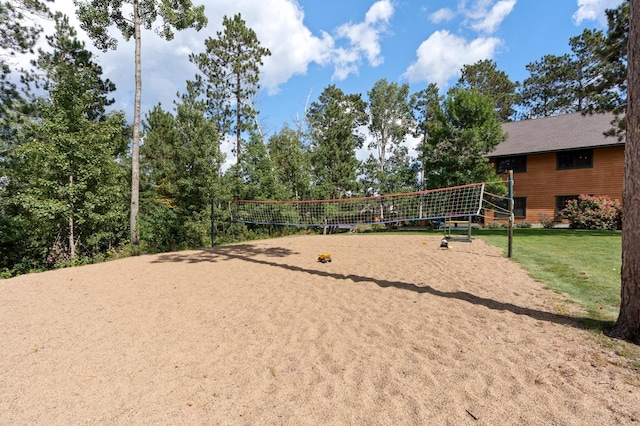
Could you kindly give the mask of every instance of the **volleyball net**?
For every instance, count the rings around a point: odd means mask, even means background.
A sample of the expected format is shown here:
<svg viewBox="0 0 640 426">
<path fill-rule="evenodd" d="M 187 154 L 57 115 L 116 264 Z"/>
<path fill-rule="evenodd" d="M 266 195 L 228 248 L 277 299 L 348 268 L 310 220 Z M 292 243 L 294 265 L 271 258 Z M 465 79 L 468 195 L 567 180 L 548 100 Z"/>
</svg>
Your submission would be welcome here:
<svg viewBox="0 0 640 426">
<path fill-rule="evenodd" d="M 229 207 L 232 221 L 241 223 L 316 227 L 334 226 L 341 227 L 354 227 L 358 225 L 372 225 L 424 220 L 444 220 L 456 218 L 478 216 L 482 212 L 485 183 L 467 185 L 408 193 L 366 197 L 324 200 L 290 201 L 244 200 L 231 200 Z"/>
</svg>

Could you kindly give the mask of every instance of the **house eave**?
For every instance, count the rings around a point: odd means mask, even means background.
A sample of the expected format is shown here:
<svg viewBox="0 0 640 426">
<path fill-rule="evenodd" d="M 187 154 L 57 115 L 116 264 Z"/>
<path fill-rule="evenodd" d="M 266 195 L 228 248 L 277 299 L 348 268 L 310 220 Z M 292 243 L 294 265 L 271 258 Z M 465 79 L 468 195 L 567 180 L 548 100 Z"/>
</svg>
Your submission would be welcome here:
<svg viewBox="0 0 640 426">
<path fill-rule="evenodd" d="M 619 143 L 603 145 L 588 145 L 577 147 L 573 147 L 551 150 L 533 151 L 511 152 L 495 154 L 489 154 L 486 158 L 493 159 L 508 157 L 528 155 L 536 155 L 553 153 L 571 151 L 586 149 L 611 148 L 609 147 L 625 146 L 625 143 L 621 142 Z"/>
</svg>

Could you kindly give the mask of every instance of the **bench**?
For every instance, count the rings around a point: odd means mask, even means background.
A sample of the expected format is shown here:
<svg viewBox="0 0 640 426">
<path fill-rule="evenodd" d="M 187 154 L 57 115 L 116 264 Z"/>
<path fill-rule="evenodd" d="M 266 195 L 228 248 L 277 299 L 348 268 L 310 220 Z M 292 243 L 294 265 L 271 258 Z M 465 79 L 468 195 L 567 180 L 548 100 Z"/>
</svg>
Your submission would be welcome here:
<svg viewBox="0 0 640 426">
<path fill-rule="evenodd" d="M 444 222 L 443 227 L 444 229 L 455 230 L 460 230 L 464 229 L 465 230 L 469 228 L 469 221 L 467 220 L 449 220 Z"/>
</svg>

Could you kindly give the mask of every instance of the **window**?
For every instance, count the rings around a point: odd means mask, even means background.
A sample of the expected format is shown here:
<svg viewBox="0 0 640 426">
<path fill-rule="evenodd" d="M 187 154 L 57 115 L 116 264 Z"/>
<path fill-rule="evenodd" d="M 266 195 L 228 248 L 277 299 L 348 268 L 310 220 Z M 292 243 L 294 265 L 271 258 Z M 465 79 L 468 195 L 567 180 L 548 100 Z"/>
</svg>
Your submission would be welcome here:
<svg viewBox="0 0 640 426">
<path fill-rule="evenodd" d="M 526 197 L 514 197 L 514 214 L 515 218 L 526 218 Z"/>
<path fill-rule="evenodd" d="M 527 171 L 527 157 L 525 154 L 520 156 L 515 156 L 498 158 L 496 161 L 496 170 L 498 174 L 505 173 L 512 169 L 514 173 L 525 172 Z"/>
<path fill-rule="evenodd" d="M 556 196 L 556 207 L 555 212 L 556 216 L 559 216 L 560 212 L 565 208 L 566 208 L 568 202 L 572 200 L 576 200 L 580 197 L 577 195 L 565 195 L 561 196 Z"/>
<path fill-rule="evenodd" d="M 583 168 L 589 168 L 593 167 L 593 149 L 584 149 L 582 150 L 566 151 L 557 153 L 557 169 L 561 170 Z"/>
<path fill-rule="evenodd" d="M 526 218 L 526 197 L 514 197 L 514 217 L 523 219 Z M 495 212 L 495 218 L 500 218 L 504 219 L 509 217 L 507 213 Z M 505 198 L 503 207 L 508 210 L 508 201 Z"/>
</svg>

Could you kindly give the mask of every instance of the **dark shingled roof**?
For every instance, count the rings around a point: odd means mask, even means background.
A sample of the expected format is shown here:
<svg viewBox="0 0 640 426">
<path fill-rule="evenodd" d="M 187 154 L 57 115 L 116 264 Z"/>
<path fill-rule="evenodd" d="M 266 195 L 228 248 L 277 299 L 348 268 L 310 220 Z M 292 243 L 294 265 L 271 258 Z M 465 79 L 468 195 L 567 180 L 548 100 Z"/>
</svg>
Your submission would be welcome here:
<svg viewBox="0 0 640 426">
<path fill-rule="evenodd" d="M 611 122 L 614 116 L 610 114 L 597 114 L 584 116 L 580 113 L 573 113 L 564 115 L 506 123 L 502 125 L 503 132 L 507 135 L 507 139 L 496 147 L 496 149 L 487 156 L 494 157 L 549 152 L 576 149 L 620 145 L 625 144 L 615 136 L 604 136 L 604 132 L 612 128 Z"/>
</svg>

